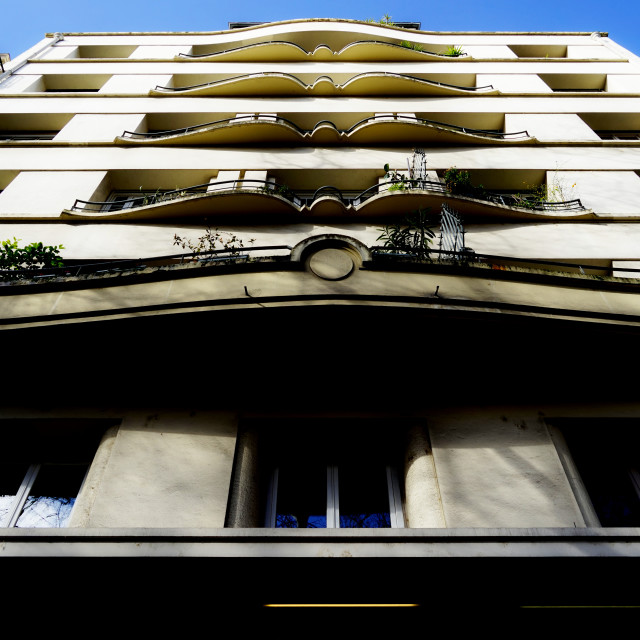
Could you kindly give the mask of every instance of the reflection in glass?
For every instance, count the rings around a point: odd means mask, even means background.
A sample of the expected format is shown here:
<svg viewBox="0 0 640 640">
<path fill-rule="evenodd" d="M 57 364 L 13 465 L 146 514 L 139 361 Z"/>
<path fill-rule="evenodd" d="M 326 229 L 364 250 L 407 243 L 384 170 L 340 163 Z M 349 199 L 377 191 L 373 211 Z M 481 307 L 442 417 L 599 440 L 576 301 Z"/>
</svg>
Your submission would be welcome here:
<svg viewBox="0 0 640 640">
<path fill-rule="evenodd" d="M 578 427 L 564 424 L 562 430 L 582 480 L 588 493 L 602 527 L 640 527 L 640 488 L 634 480 L 638 467 L 638 448 L 640 444 L 640 438 L 635 428 L 628 428 L 624 422 L 618 423 L 613 420 L 589 422 L 583 420 Z"/>
<path fill-rule="evenodd" d="M 13 510 L 13 506 L 19 489 L 29 466 L 25 464 L 17 464 L 5 463 L 0 468 L 0 527 L 4 527 L 8 526 Z"/>
<path fill-rule="evenodd" d="M 276 508 L 276 518 L 275 527 L 280 528 L 326 528 L 327 524 L 326 510 L 327 498 L 327 484 L 326 467 L 318 463 L 303 465 L 290 463 L 278 468 L 278 492 Z"/>
<path fill-rule="evenodd" d="M 384 464 L 363 461 L 359 464 L 342 465 L 339 469 L 339 500 L 340 528 L 391 528 L 386 468 Z"/>
<path fill-rule="evenodd" d="M 39 472 L 15 526 L 17 527 L 28 528 L 55 527 L 64 527 L 68 521 L 87 469 L 89 465 L 51 464 L 43 464 Z"/>
</svg>

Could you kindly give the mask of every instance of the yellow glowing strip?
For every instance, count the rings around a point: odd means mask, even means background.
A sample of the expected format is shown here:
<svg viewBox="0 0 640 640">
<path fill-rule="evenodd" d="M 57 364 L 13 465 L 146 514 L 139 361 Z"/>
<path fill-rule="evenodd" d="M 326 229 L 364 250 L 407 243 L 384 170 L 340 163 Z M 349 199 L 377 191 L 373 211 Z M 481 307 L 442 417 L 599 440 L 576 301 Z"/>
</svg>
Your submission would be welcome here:
<svg viewBox="0 0 640 640">
<path fill-rule="evenodd" d="M 265 604 L 264 607 L 416 607 L 421 605 L 415 604 Z"/>
</svg>

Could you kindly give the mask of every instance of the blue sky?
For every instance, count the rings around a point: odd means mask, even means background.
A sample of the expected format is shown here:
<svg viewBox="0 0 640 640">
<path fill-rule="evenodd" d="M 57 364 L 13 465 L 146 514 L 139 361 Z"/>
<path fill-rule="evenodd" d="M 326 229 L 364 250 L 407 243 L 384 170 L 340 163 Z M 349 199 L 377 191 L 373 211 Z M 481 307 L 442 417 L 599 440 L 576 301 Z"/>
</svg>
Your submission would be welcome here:
<svg viewBox="0 0 640 640">
<path fill-rule="evenodd" d="M 380 19 L 385 13 L 399 21 L 422 21 L 422 30 L 567 31 L 606 31 L 620 44 L 640 55 L 640 3 L 635 0 L 582 1 L 550 0 L 459 0 L 436 2 L 425 0 L 406 0 L 397 4 L 375 0 L 361 1 L 325 0 L 321 3 L 308 0 L 287 1 L 283 0 L 246 0 L 231 7 L 229 2 L 196 0 L 80 0 L 33 0 L 24 3 L 13 0 L 5 0 L 0 13 L 0 52 L 9 52 L 13 58 L 43 38 L 46 32 L 62 31 L 212 31 L 226 28 L 229 21 L 270 21 L 297 18 L 329 18 Z"/>
</svg>

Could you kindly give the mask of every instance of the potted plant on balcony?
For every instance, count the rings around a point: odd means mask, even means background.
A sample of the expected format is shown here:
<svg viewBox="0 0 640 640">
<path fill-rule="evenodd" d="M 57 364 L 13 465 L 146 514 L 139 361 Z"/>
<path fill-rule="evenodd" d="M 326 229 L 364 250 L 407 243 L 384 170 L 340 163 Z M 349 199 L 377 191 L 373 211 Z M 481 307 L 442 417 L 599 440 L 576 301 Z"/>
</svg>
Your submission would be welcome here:
<svg viewBox="0 0 640 640">
<path fill-rule="evenodd" d="M 434 222 L 429 212 L 430 208 L 415 210 L 406 217 L 404 223 L 388 225 L 378 230 L 383 233 L 376 239 L 383 242 L 385 252 L 402 253 L 416 257 L 422 260 L 430 260 L 430 244 L 435 235 L 433 227 Z"/>
</svg>

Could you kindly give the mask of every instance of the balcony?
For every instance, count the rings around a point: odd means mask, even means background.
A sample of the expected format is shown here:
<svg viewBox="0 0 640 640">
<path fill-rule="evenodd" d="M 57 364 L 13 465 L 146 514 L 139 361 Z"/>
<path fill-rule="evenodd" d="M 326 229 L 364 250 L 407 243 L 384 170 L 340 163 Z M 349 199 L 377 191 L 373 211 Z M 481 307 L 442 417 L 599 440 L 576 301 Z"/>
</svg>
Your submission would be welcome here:
<svg viewBox="0 0 640 640">
<path fill-rule="evenodd" d="M 322 185 L 313 192 L 294 189 L 268 180 L 249 180 L 235 179 L 208 183 L 172 190 L 123 195 L 104 202 L 76 200 L 72 208 L 63 211 L 62 217 L 91 220 L 132 220 L 204 217 L 219 219 L 238 218 L 257 221 L 282 219 L 289 220 L 328 219 L 373 220 L 403 216 L 409 211 L 421 208 L 439 209 L 444 203 L 452 203 L 460 213 L 481 220 L 574 220 L 595 218 L 595 214 L 585 208 L 579 199 L 562 202 L 551 202 L 528 196 L 500 194 L 483 191 L 470 196 L 452 193 L 444 183 L 427 180 L 386 180 L 361 192 L 347 192 L 330 185 Z"/>
<path fill-rule="evenodd" d="M 362 40 L 350 43 L 336 51 L 331 46 L 321 43 L 308 50 L 295 42 L 284 41 L 255 42 L 242 46 L 223 50 L 189 54 L 179 54 L 175 60 L 222 61 L 229 62 L 262 61 L 292 62 L 299 61 L 413 61 L 472 60 L 471 56 L 464 54 L 458 55 L 423 50 L 418 45 L 414 45 L 374 40 Z"/>
<path fill-rule="evenodd" d="M 0 131 L 0 142 L 22 142 L 27 143 L 37 141 L 51 141 L 57 135 L 58 131 Z"/>
<path fill-rule="evenodd" d="M 310 84 L 291 74 L 272 72 L 260 72 L 215 80 L 194 85 L 173 87 L 157 86 L 149 92 L 153 96 L 185 95 L 192 96 L 266 96 L 270 95 L 313 96 L 370 96 L 374 95 L 395 96 L 407 95 L 412 96 L 426 95 L 431 96 L 495 95 L 500 93 L 490 85 L 480 87 L 474 86 L 461 86 L 409 75 L 386 72 L 368 72 L 355 75 L 343 83 L 336 83 L 330 76 L 319 76 Z"/>
<path fill-rule="evenodd" d="M 409 114 L 380 114 L 362 119 L 348 129 L 338 129 L 335 124 L 327 120 L 320 121 L 311 129 L 300 128 L 292 121 L 274 114 L 243 114 L 235 117 L 172 130 L 141 133 L 126 131 L 116 139 L 116 143 L 155 145 L 213 144 L 218 145 L 233 144 L 288 143 L 294 145 L 307 144 L 311 145 L 366 144 L 376 143 L 403 144 L 429 143 L 434 144 L 514 144 L 533 143 L 537 141 L 527 131 L 505 132 L 464 127 L 416 117 Z"/>
</svg>

